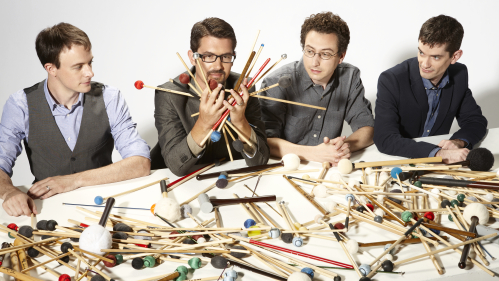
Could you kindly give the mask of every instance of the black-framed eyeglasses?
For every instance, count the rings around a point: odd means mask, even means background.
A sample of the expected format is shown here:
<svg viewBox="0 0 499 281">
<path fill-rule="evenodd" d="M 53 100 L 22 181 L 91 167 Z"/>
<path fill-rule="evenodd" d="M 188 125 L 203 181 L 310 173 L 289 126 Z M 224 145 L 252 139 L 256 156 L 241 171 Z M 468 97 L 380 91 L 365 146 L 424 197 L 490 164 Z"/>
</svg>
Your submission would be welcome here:
<svg viewBox="0 0 499 281">
<path fill-rule="evenodd" d="M 199 55 L 202 61 L 207 63 L 211 63 L 215 62 L 218 58 L 224 63 L 231 63 L 235 61 L 236 56 L 231 54 L 225 54 L 218 56 L 219 55 L 209 54 L 201 54 Z"/>
<path fill-rule="evenodd" d="M 320 54 L 319 55 L 322 60 L 328 60 L 333 57 L 337 55 L 339 53 L 332 54 L 328 52 L 320 52 L 318 53 L 314 52 L 314 50 L 306 48 L 306 49 L 303 50 L 304 55 L 310 58 L 313 58 L 316 54 Z"/>
</svg>

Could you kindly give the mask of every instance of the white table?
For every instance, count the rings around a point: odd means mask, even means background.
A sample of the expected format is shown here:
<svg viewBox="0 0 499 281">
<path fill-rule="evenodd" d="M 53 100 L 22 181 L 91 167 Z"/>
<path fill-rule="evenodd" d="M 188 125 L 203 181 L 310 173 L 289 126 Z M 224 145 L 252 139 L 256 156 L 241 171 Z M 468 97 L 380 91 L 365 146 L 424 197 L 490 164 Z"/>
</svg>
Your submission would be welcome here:
<svg viewBox="0 0 499 281">
<path fill-rule="evenodd" d="M 177 178 L 168 169 L 153 171 L 150 176 L 118 183 L 81 188 L 71 192 L 57 195 L 46 200 L 36 200 L 37 208 L 42 212 L 36 219 L 54 219 L 62 226 L 73 226 L 66 220 L 71 219 L 84 222 L 87 215 L 77 210 L 72 206 L 62 206 L 63 202 L 71 203 L 92 204 L 95 196 L 99 195 L 106 197 L 167 177 L 173 182 Z M 374 277 L 378 280 L 428 280 L 453 277 L 453 281 L 468 279 L 470 274 L 483 280 L 492 278 L 476 267 L 468 270 L 461 270 L 457 266 L 460 256 L 453 251 L 448 251 L 437 255 L 439 262 L 444 268 L 445 274 L 440 277 L 429 259 L 423 259 L 397 267 L 395 271 L 405 272 L 405 276 L 379 273 Z M 294 220 L 302 223 L 312 220 L 319 212 L 279 175 L 267 175 L 262 177 L 256 193 L 260 195 L 276 195 L 278 200 L 285 200 Z M 302 248 L 297 248 L 289 244 L 285 244 L 279 239 L 267 240 L 266 242 L 345 263 L 351 264 L 338 244 L 339 243 L 310 237 Z M 154 268 L 145 268 L 139 271 L 132 269 L 130 261 L 111 269 L 104 268 L 104 272 L 119 280 L 136 280 L 174 271 L 179 264 L 167 262 Z M 124 206 L 148 208 L 161 197 L 159 183 L 140 191 L 116 198 L 116 206 Z M 348 237 L 359 242 L 371 242 L 398 239 L 396 235 L 365 223 L 361 223 L 348 231 Z M 172 191 L 168 196 L 181 203 L 213 183 L 216 179 L 200 181 L 193 179 Z M 231 184 L 224 190 L 216 188 L 209 192 L 209 196 L 219 198 L 232 198 L 233 193 L 243 196 L 251 196 L 251 192 L 242 185 L 245 184 L 254 189 L 257 179 L 253 178 L 236 184 Z M 219 208 L 224 227 L 243 227 L 243 222 L 249 218 L 239 205 Z M 400 159 L 400 158 L 379 153 L 374 145 L 364 150 L 353 154 L 352 160 L 374 161 Z M 164 224 L 148 211 L 114 209 L 113 213 L 159 224 Z M 424 247 L 420 244 L 403 245 L 395 256 L 399 260 L 426 253 Z M 499 129 L 490 129 L 485 139 L 480 145 L 489 149 L 497 156 L 499 152 L 499 146 L 494 145 L 499 136 Z M 188 278 L 200 278 L 218 275 L 222 272 L 209 264 L 194 272 L 190 271 Z M 1 210 L 0 219 L 1 224 L 15 223 L 19 226 L 30 224 L 30 219 L 26 217 L 12 218 Z M 239 280 L 271 280 L 256 274 L 235 267 L 240 274 Z M 200 220 L 207 220 L 215 215 L 200 212 L 197 199 L 190 204 L 193 209 L 193 215 Z M 245 166 L 244 161 L 240 160 L 232 163 L 226 163 L 221 166 L 213 168 L 209 172 L 226 170 Z M 259 203 L 260 207 L 278 223 L 285 228 L 285 222 L 270 208 L 265 204 Z M 331 270 L 342 276 L 342 280 L 359 280 L 355 271 L 340 270 Z M 47 280 L 55 280 L 54 276 L 38 268 L 36 272 L 32 271 L 32 275 Z M 366 254 L 358 254 L 353 257 L 359 263 L 370 263 L 373 258 Z M 48 264 L 58 272 L 74 275 L 69 269 L 53 262 Z M 499 256 L 499 245 L 484 243 L 487 250 L 493 255 Z M 361 248 L 376 257 L 384 251 L 382 247 Z M 321 169 L 321 163 L 301 163 L 300 169 Z M 252 256 L 244 260 L 266 270 L 271 271 Z M 195 227 L 193 220 L 184 219 L 176 224 L 183 227 Z M 424 138 L 427 142 L 437 143 L 448 135 Z M 344 204 L 343 195 L 317 200 L 323 203 L 327 200 L 333 199 Z M 499 261 L 490 260 L 490 269 L 499 268 Z M 360 179 L 361 173 L 358 171 L 346 176 Z M 13 240 L 1 233 L 0 242 Z M 443 224 L 455 228 L 444 216 L 442 220 Z M 302 259 L 316 265 L 328 265 L 313 260 Z M 317 273 L 315 280 L 330 280 Z M 342 220 L 345 215 L 339 215 L 330 221 Z M 307 192 L 311 191 L 311 186 L 303 184 L 302 186 Z M 338 172 L 336 168 L 331 168 L 327 175 Z M 496 161 L 493 169 L 498 169 L 499 161 Z M 319 172 L 309 174 L 315 178 Z M 88 208 L 94 211 L 104 208 Z M 451 243 L 458 243 L 451 237 Z M 301 173 L 293 175 L 301 178 Z M 45 256 L 38 261 L 45 261 Z M 12 280 L 5 275 L 5 280 Z M 492 226 L 497 228 L 498 222 Z"/>
</svg>

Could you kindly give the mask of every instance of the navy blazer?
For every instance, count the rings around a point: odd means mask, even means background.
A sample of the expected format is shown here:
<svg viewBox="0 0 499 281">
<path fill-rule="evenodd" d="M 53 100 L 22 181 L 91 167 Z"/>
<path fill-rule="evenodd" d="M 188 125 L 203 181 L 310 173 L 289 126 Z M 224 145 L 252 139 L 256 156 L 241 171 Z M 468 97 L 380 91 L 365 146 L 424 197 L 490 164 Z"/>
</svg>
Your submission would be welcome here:
<svg viewBox="0 0 499 281">
<path fill-rule="evenodd" d="M 378 89 L 375 112 L 374 142 L 381 153 L 411 158 L 417 158 L 428 157 L 431 151 L 438 146 L 423 141 L 417 142 L 411 139 L 422 136 L 429 108 L 427 95 L 421 77 L 417 58 L 411 58 L 383 72 L 380 76 L 378 82 Z M 442 90 L 439 112 L 435 123 L 429 136 L 448 134 L 454 119 L 457 119 L 460 129 L 449 139 L 466 139 L 472 145 L 477 143 L 484 137 L 486 132 L 487 122 L 468 87 L 468 73 L 465 65 L 458 63 L 449 65 L 448 70 L 450 81 Z"/>
</svg>

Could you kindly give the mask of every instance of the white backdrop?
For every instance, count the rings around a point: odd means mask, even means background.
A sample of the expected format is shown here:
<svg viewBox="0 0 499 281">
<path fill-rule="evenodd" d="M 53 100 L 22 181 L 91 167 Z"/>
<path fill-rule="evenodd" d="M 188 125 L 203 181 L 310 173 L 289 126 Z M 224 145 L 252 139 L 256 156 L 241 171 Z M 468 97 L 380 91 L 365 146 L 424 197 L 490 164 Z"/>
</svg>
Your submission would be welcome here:
<svg viewBox="0 0 499 281">
<path fill-rule="evenodd" d="M 158 85 L 179 74 L 184 69 L 174 53 L 179 52 L 186 60 L 189 47 L 190 29 L 194 23 L 207 17 L 219 17 L 230 23 L 235 30 L 238 41 L 237 51 L 239 56 L 233 67 L 234 71 L 241 72 L 257 30 L 262 30 L 257 45 L 266 44 L 257 66 L 270 56 L 274 62 L 285 52 L 289 58 L 280 65 L 301 58 L 300 27 L 306 17 L 316 12 L 331 11 L 339 15 L 349 24 L 351 39 L 345 61 L 360 68 L 367 98 L 375 105 L 377 80 L 380 73 L 400 62 L 417 54 L 417 39 L 421 25 L 429 18 L 441 14 L 449 15 L 458 19 L 464 27 L 465 34 L 462 46 L 465 55 L 459 61 L 467 65 L 470 74 L 469 85 L 489 122 L 488 128 L 499 127 L 499 112 L 495 109 L 499 102 L 499 95 L 495 94 L 499 86 L 496 79 L 499 75 L 499 53 L 495 48 L 499 42 L 496 29 L 499 25 L 499 18 L 496 13 L 499 7 L 498 1 L 310 1 L 182 1 L 98 1 L 94 0 L 78 1 L 59 0 L 55 1 L 0 1 L 0 111 L 10 95 L 18 90 L 32 85 L 46 78 L 46 74 L 36 55 L 34 43 L 37 34 L 44 28 L 62 22 L 68 22 L 84 30 L 90 38 L 93 46 L 95 80 L 118 87 L 124 94 L 140 134 L 152 148 L 157 142 L 157 132 L 154 125 L 154 91 L 150 89 L 136 90 L 132 84 L 139 79 L 150 85 Z M 16 162 L 13 179 L 15 185 L 28 184 L 33 180 L 24 150 Z M 342 133 L 347 135 L 352 133 L 347 125 Z M 116 150 L 112 157 L 116 162 L 120 157 Z M 458 128 L 455 123 L 452 132 Z"/>
</svg>

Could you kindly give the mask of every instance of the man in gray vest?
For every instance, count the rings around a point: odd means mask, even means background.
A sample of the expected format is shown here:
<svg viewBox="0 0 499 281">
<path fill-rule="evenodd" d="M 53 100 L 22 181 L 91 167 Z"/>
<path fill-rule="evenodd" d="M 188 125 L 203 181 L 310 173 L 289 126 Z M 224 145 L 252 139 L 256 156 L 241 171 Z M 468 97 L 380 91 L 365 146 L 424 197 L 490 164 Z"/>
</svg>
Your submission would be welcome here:
<svg viewBox="0 0 499 281">
<path fill-rule="evenodd" d="M 61 23 L 40 32 L 36 40 L 36 48 L 37 54 L 48 75 L 47 79 L 32 86 L 19 91 L 10 96 L 4 107 L 0 127 L 0 197 L 4 200 L 2 205 L 7 214 L 14 216 L 38 214 L 33 198 L 45 199 L 56 194 L 70 191 L 80 187 L 115 182 L 148 175 L 150 171 L 150 158 L 148 145 L 140 138 L 123 97 L 118 89 L 91 81 L 93 77 L 91 43 L 86 33 L 76 27 L 66 23 Z M 22 150 L 21 141 L 24 142 L 32 173 L 35 177 L 35 183 L 26 194 L 14 187 L 10 178 L 15 161 Z M 123 160 L 113 164 L 111 156 L 115 142 Z"/>
</svg>

